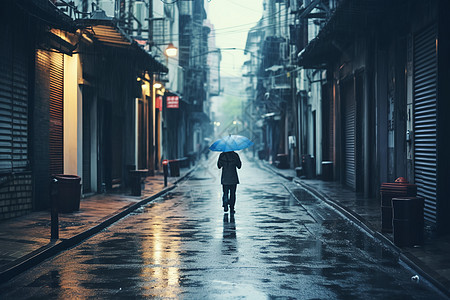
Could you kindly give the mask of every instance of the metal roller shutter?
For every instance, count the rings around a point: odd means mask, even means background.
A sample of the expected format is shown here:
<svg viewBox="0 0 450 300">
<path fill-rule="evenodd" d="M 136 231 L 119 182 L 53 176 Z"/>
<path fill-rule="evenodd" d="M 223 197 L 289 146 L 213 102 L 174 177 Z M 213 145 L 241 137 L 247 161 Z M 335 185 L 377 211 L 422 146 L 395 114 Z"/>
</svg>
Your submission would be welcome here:
<svg viewBox="0 0 450 300">
<path fill-rule="evenodd" d="M 51 174 L 59 174 L 63 173 L 63 78 L 64 74 L 63 63 L 64 61 L 63 54 L 51 52 L 50 77 L 50 99 L 49 103 L 50 107 L 50 131 L 49 135 L 50 171 Z"/>
<path fill-rule="evenodd" d="M 437 51 L 436 47 L 437 31 L 436 26 L 433 25 L 418 33 L 414 37 L 414 130 L 415 134 L 414 143 L 414 164 L 415 182 L 418 187 L 417 195 L 425 199 L 425 219 L 434 223 L 436 222 L 436 119 L 437 79 Z"/>
<path fill-rule="evenodd" d="M 91 94 L 88 88 L 84 88 L 83 91 L 83 112 L 82 110 L 83 118 L 82 122 L 83 128 L 83 174 L 82 178 L 83 182 L 82 185 L 83 189 L 83 193 L 91 192 L 91 116 L 90 118 L 91 110 Z"/>
<path fill-rule="evenodd" d="M 0 48 L 0 173 L 23 171 L 27 167 L 28 155 L 28 70 L 28 61 L 23 45 L 17 45 L 14 40 L 14 37 L 8 36 L 8 32 L 3 37 L 6 41 Z"/>
<path fill-rule="evenodd" d="M 356 130 L 355 126 L 356 114 L 356 103 L 352 91 L 352 84 L 348 83 L 344 85 L 344 126 L 344 157 L 345 179 L 345 184 L 353 189 L 356 189 L 356 156 L 355 149 L 356 141 L 355 136 Z"/>
<path fill-rule="evenodd" d="M 36 78 L 39 97 L 43 99 L 48 99 L 49 111 L 49 143 L 48 147 L 49 155 L 49 170 L 50 174 L 63 174 L 63 54 L 44 50 L 37 50 L 36 55 Z"/>
</svg>

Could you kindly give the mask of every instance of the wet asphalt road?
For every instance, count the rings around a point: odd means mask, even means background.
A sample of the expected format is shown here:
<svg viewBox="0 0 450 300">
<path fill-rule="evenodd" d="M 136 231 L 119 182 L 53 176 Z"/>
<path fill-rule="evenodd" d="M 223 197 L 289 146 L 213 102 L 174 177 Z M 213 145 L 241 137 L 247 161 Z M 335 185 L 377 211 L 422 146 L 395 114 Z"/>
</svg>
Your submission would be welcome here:
<svg viewBox="0 0 450 300">
<path fill-rule="evenodd" d="M 131 299 L 154 298 L 199 299 L 235 299 L 239 298 L 260 299 L 441 299 L 440 295 L 422 280 L 418 284 L 411 281 L 412 271 L 404 267 L 395 256 L 370 239 L 356 227 L 302 189 L 249 161 L 241 154 L 243 168 L 239 172 L 241 182 L 237 190 L 236 215 L 224 214 L 221 204 L 220 172 L 215 167 L 215 155 L 211 155 L 209 161 L 204 161 L 190 179 L 182 183 L 170 193 L 147 205 L 76 247 L 64 252 L 17 277 L 0 288 L 0 299 Z M 300 203 L 285 188 L 292 188 Z"/>
</svg>

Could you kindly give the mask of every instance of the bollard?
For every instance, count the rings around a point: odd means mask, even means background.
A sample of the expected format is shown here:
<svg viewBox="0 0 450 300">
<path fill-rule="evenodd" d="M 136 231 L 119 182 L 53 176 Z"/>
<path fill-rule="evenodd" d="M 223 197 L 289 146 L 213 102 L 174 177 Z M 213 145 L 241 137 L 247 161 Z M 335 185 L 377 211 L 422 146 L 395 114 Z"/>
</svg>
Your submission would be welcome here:
<svg viewBox="0 0 450 300">
<path fill-rule="evenodd" d="M 167 183 L 168 171 L 168 160 L 164 160 L 162 161 L 164 176 L 164 186 L 167 187 Z"/>
<path fill-rule="evenodd" d="M 56 183 L 59 181 L 55 178 L 52 179 L 51 190 L 51 240 L 58 240 L 59 238 L 59 223 L 58 213 L 57 192 L 57 188 Z"/>
</svg>

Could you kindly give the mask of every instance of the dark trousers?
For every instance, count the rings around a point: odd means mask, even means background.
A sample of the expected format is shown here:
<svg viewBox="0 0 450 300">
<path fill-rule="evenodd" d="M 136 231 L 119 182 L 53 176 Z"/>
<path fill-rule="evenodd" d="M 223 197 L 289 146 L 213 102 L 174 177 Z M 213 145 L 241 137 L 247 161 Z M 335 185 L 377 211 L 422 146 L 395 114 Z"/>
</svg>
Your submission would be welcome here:
<svg viewBox="0 0 450 300">
<path fill-rule="evenodd" d="M 235 184 L 233 185 L 223 185 L 223 204 L 224 206 L 228 204 L 231 207 L 229 208 L 234 208 L 236 199 L 236 193 L 237 185 Z"/>
</svg>

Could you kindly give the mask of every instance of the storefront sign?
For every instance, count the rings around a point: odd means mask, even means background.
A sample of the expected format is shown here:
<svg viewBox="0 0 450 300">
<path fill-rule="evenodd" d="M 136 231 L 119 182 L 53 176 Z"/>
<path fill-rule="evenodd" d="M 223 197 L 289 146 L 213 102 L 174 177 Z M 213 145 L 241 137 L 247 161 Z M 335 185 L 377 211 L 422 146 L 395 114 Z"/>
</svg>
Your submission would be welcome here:
<svg viewBox="0 0 450 300">
<path fill-rule="evenodd" d="M 169 108 L 179 108 L 179 97 L 177 96 L 167 96 L 166 99 L 166 107 Z"/>
<path fill-rule="evenodd" d="M 162 108 L 162 100 L 163 100 L 162 96 L 158 96 L 156 97 L 155 108 L 160 110 L 161 112 Z"/>
</svg>

